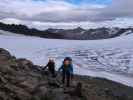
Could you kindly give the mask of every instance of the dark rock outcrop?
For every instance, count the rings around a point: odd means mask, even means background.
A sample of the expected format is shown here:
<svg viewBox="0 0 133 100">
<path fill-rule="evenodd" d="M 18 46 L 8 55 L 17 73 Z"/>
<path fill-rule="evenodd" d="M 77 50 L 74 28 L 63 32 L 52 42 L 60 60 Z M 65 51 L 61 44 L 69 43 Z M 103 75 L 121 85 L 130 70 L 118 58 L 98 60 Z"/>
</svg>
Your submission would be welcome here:
<svg viewBox="0 0 133 100">
<path fill-rule="evenodd" d="M 45 71 L 44 70 L 42 74 L 41 66 L 34 65 L 32 62 L 26 59 L 17 59 L 11 55 L 8 51 L 1 48 L 0 51 L 0 100 L 133 100 L 133 88 L 129 87 L 110 81 L 104 79 L 92 78 L 84 76 L 76 76 L 71 84 L 71 87 L 68 88 L 64 87 L 60 80 L 61 78 L 59 73 L 56 78 L 53 78 L 47 74 L 49 72 Z"/>
</svg>

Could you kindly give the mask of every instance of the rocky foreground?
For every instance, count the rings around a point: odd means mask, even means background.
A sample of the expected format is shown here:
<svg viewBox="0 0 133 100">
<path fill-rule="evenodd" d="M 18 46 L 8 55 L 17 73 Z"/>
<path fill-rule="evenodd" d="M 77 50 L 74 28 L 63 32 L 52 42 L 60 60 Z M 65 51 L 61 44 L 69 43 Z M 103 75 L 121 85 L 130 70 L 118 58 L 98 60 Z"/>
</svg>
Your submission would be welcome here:
<svg viewBox="0 0 133 100">
<path fill-rule="evenodd" d="M 31 61 L 24 59 L 17 59 L 13 56 L 7 51 L 1 48 L 0 49 L 0 100 L 133 100 L 133 88 L 122 85 L 105 79 L 94 78 L 85 76 L 75 76 L 72 83 L 71 87 L 67 88 L 61 84 L 60 79 L 61 79 L 60 74 L 59 75 L 58 73 L 56 78 L 52 78 L 48 73 L 49 72 L 41 70 L 41 66 L 34 65 Z"/>
</svg>

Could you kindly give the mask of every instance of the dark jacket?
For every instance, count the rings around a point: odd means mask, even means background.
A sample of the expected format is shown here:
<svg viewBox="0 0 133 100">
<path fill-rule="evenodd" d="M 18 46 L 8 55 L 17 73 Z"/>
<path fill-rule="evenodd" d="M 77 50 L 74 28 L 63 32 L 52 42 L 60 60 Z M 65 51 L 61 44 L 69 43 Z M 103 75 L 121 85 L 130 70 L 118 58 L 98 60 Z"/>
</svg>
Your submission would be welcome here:
<svg viewBox="0 0 133 100">
<path fill-rule="evenodd" d="M 48 68 L 49 71 L 54 71 L 55 69 L 55 63 L 53 62 L 48 62 L 48 63 L 44 68 L 44 69 Z"/>
</svg>

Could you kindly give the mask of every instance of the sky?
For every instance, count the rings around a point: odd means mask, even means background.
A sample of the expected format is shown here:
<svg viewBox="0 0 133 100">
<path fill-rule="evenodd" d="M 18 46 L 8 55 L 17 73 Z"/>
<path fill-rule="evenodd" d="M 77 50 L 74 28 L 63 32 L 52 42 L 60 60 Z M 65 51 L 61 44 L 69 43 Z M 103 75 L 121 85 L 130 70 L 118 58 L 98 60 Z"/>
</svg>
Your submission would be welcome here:
<svg viewBox="0 0 133 100">
<path fill-rule="evenodd" d="M 18 24 L 22 24 L 26 25 L 30 27 L 41 29 L 54 28 L 75 28 L 80 26 L 81 27 L 86 28 L 107 27 L 124 27 L 133 26 L 133 0 L 0 0 L 0 22 L 3 22 L 9 24 L 13 24 L 11 23 Z"/>
</svg>

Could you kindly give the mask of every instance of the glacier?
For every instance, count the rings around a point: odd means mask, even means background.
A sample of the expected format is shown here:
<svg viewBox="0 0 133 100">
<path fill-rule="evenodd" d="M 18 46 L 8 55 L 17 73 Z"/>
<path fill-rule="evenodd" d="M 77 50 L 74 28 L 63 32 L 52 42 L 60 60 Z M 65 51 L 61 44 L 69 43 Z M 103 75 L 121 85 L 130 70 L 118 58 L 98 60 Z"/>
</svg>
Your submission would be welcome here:
<svg viewBox="0 0 133 100">
<path fill-rule="evenodd" d="M 124 35 L 116 38 L 99 40 L 68 40 L 50 39 L 46 39 L 37 37 L 33 37 L 21 35 L 14 35 L 12 32 L 11 34 L 3 31 L 0 31 L 3 34 L 0 34 L 0 48 L 4 48 L 8 50 L 14 55 L 18 58 L 26 58 L 32 61 L 36 64 L 44 66 L 47 62 L 49 58 L 51 58 L 55 59 L 56 64 L 56 68 L 57 70 L 60 66 L 64 57 L 68 56 L 72 57 L 74 66 L 74 72 L 75 74 L 92 76 L 93 77 L 97 77 L 106 78 L 113 81 L 117 82 L 133 87 L 133 44 L 132 46 L 133 40 L 133 33 L 128 35 Z"/>
</svg>

